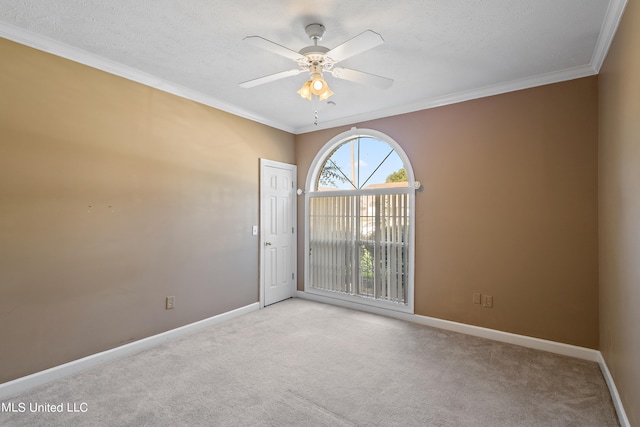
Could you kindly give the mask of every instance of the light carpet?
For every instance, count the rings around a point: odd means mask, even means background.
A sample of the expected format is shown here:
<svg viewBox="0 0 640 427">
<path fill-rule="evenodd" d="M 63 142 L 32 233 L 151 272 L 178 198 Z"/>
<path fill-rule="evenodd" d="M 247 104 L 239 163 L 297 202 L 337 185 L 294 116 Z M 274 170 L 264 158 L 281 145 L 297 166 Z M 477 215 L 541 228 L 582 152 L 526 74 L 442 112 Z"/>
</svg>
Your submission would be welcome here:
<svg viewBox="0 0 640 427">
<path fill-rule="evenodd" d="M 0 412 L 0 426 L 410 426 L 618 426 L 616 413 L 599 366 L 595 363 L 419 325 L 371 314 L 299 299 L 291 299 L 164 344 L 45 385 L 3 401 L 4 409 L 25 407 L 25 412 Z M 62 413 L 39 411 L 47 405 L 64 405 Z"/>
</svg>

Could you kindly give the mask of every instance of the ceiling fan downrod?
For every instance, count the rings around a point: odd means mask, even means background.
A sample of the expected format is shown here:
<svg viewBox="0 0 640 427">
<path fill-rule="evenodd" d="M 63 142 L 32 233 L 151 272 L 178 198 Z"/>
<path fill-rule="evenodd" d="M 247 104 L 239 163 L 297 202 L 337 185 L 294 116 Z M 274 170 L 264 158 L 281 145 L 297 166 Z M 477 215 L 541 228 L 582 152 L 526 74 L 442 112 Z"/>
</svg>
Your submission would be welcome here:
<svg viewBox="0 0 640 427">
<path fill-rule="evenodd" d="M 317 47 L 318 41 L 322 40 L 322 39 L 327 29 L 321 24 L 314 23 L 305 27 L 305 31 L 308 36 L 314 43 Z"/>
</svg>

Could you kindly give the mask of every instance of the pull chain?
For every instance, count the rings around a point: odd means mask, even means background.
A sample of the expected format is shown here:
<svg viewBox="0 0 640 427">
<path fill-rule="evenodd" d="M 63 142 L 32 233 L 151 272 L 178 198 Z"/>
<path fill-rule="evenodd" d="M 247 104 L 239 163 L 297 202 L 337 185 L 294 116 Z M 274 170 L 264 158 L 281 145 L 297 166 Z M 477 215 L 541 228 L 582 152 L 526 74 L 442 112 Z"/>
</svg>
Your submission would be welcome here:
<svg viewBox="0 0 640 427">
<path fill-rule="evenodd" d="M 312 109 L 314 112 L 314 125 L 318 127 L 318 111 L 320 108 L 320 103 L 319 99 L 317 95 L 312 95 L 312 100 L 311 98 L 312 104 Z"/>
</svg>

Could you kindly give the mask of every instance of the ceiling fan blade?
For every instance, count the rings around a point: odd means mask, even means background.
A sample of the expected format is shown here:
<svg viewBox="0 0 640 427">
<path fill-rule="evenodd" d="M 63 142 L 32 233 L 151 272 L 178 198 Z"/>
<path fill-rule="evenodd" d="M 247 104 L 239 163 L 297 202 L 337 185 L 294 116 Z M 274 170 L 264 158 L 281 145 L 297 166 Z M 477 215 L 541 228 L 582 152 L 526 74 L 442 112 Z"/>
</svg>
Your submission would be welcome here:
<svg viewBox="0 0 640 427">
<path fill-rule="evenodd" d="M 301 69 L 293 69 L 291 70 L 285 71 L 265 76 L 240 83 L 239 86 L 245 88 L 250 88 L 267 83 L 278 80 L 284 78 L 297 75 L 301 73 Z"/>
<path fill-rule="evenodd" d="M 351 69 L 347 68 L 337 67 L 331 70 L 333 76 L 337 78 L 351 81 L 362 84 L 374 86 L 382 89 L 386 89 L 392 86 L 394 82 L 394 80 L 384 77 Z"/>
<path fill-rule="evenodd" d="M 384 41 L 381 35 L 370 30 L 367 30 L 331 50 L 326 53 L 326 56 L 330 57 L 334 62 L 338 62 L 384 43 Z"/>
<path fill-rule="evenodd" d="M 269 51 L 296 61 L 303 60 L 307 59 L 299 53 L 259 36 L 246 36 L 244 40 L 256 46 Z"/>
</svg>

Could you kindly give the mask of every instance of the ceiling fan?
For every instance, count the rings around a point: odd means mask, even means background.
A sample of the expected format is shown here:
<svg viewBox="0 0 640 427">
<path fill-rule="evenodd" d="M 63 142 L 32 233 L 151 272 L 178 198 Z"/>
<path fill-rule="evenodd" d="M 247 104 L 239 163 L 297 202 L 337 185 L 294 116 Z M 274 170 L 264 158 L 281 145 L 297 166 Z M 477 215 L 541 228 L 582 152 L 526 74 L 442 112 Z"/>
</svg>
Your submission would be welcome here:
<svg viewBox="0 0 640 427">
<path fill-rule="evenodd" d="M 309 24 L 305 29 L 306 33 L 314 44 L 304 48 L 297 52 L 259 36 L 248 36 L 243 39 L 256 46 L 293 60 L 298 64 L 297 68 L 265 76 L 240 83 L 242 88 L 250 88 L 284 78 L 297 75 L 304 72 L 308 72 L 310 77 L 298 92 L 304 98 L 311 100 L 314 94 L 321 102 L 333 94 L 323 77 L 323 72 L 327 72 L 336 78 L 373 86 L 383 89 L 389 88 L 393 83 L 392 79 L 348 68 L 334 66 L 339 62 L 384 43 L 384 41 L 380 34 L 367 30 L 336 47 L 332 49 L 317 45 L 327 31 L 322 24 Z"/>
</svg>

